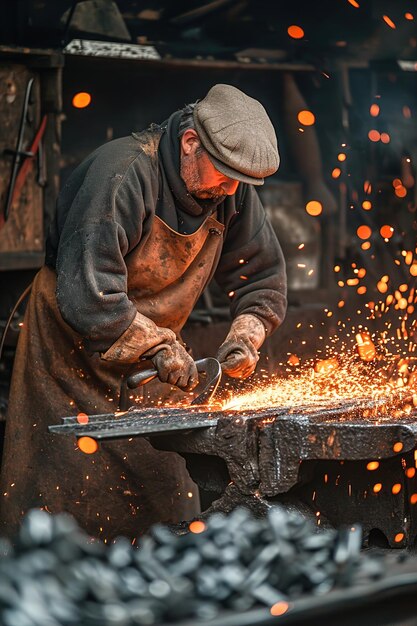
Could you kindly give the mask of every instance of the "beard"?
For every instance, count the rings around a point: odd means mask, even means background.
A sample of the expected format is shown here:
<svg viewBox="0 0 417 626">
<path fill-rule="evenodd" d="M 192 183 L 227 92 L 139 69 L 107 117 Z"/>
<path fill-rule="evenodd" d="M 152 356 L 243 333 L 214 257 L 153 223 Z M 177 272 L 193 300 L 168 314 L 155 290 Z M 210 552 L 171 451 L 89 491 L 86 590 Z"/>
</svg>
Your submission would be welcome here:
<svg viewBox="0 0 417 626">
<path fill-rule="evenodd" d="M 225 194 L 224 190 L 221 186 L 207 187 L 203 186 L 199 172 L 199 155 L 197 154 L 182 156 L 180 166 L 180 173 L 181 177 L 184 182 L 188 192 L 196 198 L 202 200 L 206 200 L 219 201 L 225 198 L 227 194 Z"/>
<path fill-rule="evenodd" d="M 221 187 L 214 187 L 206 189 L 197 188 L 194 192 L 191 192 L 193 196 L 199 199 L 205 200 L 209 199 L 214 201 L 221 200 L 226 197 L 226 195 Z"/>
</svg>

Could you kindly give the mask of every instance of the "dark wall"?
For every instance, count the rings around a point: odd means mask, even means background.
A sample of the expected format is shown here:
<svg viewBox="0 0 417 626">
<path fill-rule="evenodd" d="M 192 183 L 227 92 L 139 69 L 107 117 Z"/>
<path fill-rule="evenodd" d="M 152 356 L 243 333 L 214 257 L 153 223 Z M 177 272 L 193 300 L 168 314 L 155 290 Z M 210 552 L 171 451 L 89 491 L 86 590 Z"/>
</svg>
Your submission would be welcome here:
<svg viewBox="0 0 417 626">
<path fill-rule="evenodd" d="M 262 102 L 270 116 L 278 135 L 281 157 L 281 166 L 276 178 L 286 179 L 298 179 L 287 148 L 287 141 L 280 114 L 282 98 L 281 76 L 279 72 L 259 69 L 217 69 L 202 67 L 174 67 L 105 59 L 77 58 L 67 57 L 64 73 L 63 98 L 65 116 L 62 145 L 63 161 L 63 180 L 77 163 L 90 152 L 109 139 L 124 136 L 135 130 L 142 130 L 151 122 L 162 122 L 173 112 L 188 103 L 203 98 L 212 85 L 219 83 L 226 83 L 234 85 Z M 321 100 L 324 106 L 332 102 L 330 110 L 326 112 L 325 124 L 317 123 L 323 147 L 322 151 L 325 160 L 331 152 L 329 142 L 336 146 L 340 133 L 340 120 L 335 102 L 337 85 L 319 75 L 310 76 L 303 73 L 298 79 L 307 102 Z M 85 109 L 75 109 L 71 104 L 73 95 L 79 91 L 88 91 L 92 97 L 91 105 Z"/>
</svg>

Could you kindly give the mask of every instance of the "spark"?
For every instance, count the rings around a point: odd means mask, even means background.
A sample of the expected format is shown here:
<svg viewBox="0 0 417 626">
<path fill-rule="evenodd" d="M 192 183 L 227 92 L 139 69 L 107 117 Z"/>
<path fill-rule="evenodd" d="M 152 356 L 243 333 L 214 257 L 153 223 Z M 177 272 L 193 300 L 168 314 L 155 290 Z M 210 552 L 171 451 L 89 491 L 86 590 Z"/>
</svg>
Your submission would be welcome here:
<svg viewBox="0 0 417 626">
<path fill-rule="evenodd" d="M 391 19 L 389 16 L 385 15 L 384 14 L 382 18 L 384 21 L 390 28 L 395 29 L 396 29 L 396 25 L 395 24 Z"/>
<path fill-rule="evenodd" d="M 271 615 L 275 616 L 279 616 L 284 614 L 288 611 L 289 607 L 288 603 L 284 601 L 280 601 L 271 606 L 270 611 Z"/>
<path fill-rule="evenodd" d="M 309 126 L 314 125 L 315 121 L 315 116 L 311 111 L 307 110 L 303 110 L 298 113 L 297 118 L 300 124 L 301 124 L 305 126 Z"/>
<path fill-rule="evenodd" d="M 297 25 L 292 25 L 288 27 L 287 32 L 290 37 L 294 39 L 301 39 L 303 38 L 305 34 L 303 28 Z"/>
<path fill-rule="evenodd" d="M 199 534 L 205 531 L 206 527 L 205 523 L 204 522 L 199 520 L 195 520 L 189 524 L 189 531 L 195 534 Z"/>
<path fill-rule="evenodd" d="M 305 209 L 308 214 L 312 216 L 317 216 L 321 214 L 323 209 L 322 205 L 319 201 L 315 200 L 311 200 L 306 204 Z"/>
<path fill-rule="evenodd" d="M 380 141 L 381 137 L 381 136 L 378 130 L 373 129 L 368 132 L 368 137 L 372 142 L 376 142 Z"/>
</svg>

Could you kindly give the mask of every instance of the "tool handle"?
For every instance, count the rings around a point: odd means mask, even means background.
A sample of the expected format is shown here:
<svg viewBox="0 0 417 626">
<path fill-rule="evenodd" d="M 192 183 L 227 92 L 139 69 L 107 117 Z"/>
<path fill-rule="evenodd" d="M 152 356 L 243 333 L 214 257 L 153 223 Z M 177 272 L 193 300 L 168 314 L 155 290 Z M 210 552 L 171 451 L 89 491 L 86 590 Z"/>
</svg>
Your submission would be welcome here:
<svg viewBox="0 0 417 626">
<path fill-rule="evenodd" d="M 127 385 L 130 389 L 134 389 L 138 387 L 146 384 L 155 379 L 158 375 L 157 370 L 153 368 L 150 368 L 133 373 L 129 376 L 126 381 Z M 205 370 L 206 359 L 195 360 L 195 364 L 199 373 L 204 372 Z"/>
</svg>

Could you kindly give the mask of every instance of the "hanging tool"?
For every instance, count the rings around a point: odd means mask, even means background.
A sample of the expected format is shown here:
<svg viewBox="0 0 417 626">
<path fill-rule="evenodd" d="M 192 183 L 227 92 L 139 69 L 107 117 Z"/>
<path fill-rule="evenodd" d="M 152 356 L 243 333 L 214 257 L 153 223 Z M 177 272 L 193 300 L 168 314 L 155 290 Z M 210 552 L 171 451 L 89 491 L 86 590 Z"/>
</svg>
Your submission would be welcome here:
<svg viewBox="0 0 417 626">
<path fill-rule="evenodd" d="M 32 91 L 35 78 L 31 78 L 28 82 L 26 89 L 22 111 L 16 148 L 3 150 L 5 154 L 11 154 L 13 158 L 11 173 L 3 215 L 4 222 L 7 221 L 12 205 L 19 197 L 29 171 L 32 166 L 34 157 L 39 153 L 39 158 L 43 158 L 40 153 L 41 141 L 45 131 L 48 116 L 44 115 L 38 129 L 32 142 L 29 150 L 24 150 L 23 145 L 25 132 L 28 121 L 29 107 L 32 103 Z M 40 174 L 38 181 L 41 186 L 45 185 L 44 173 Z M 40 160 L 38 165 L 42 166 Z M 40 172 L 42 171 L 42 167 L 40 167 Z"/>
</svg>

